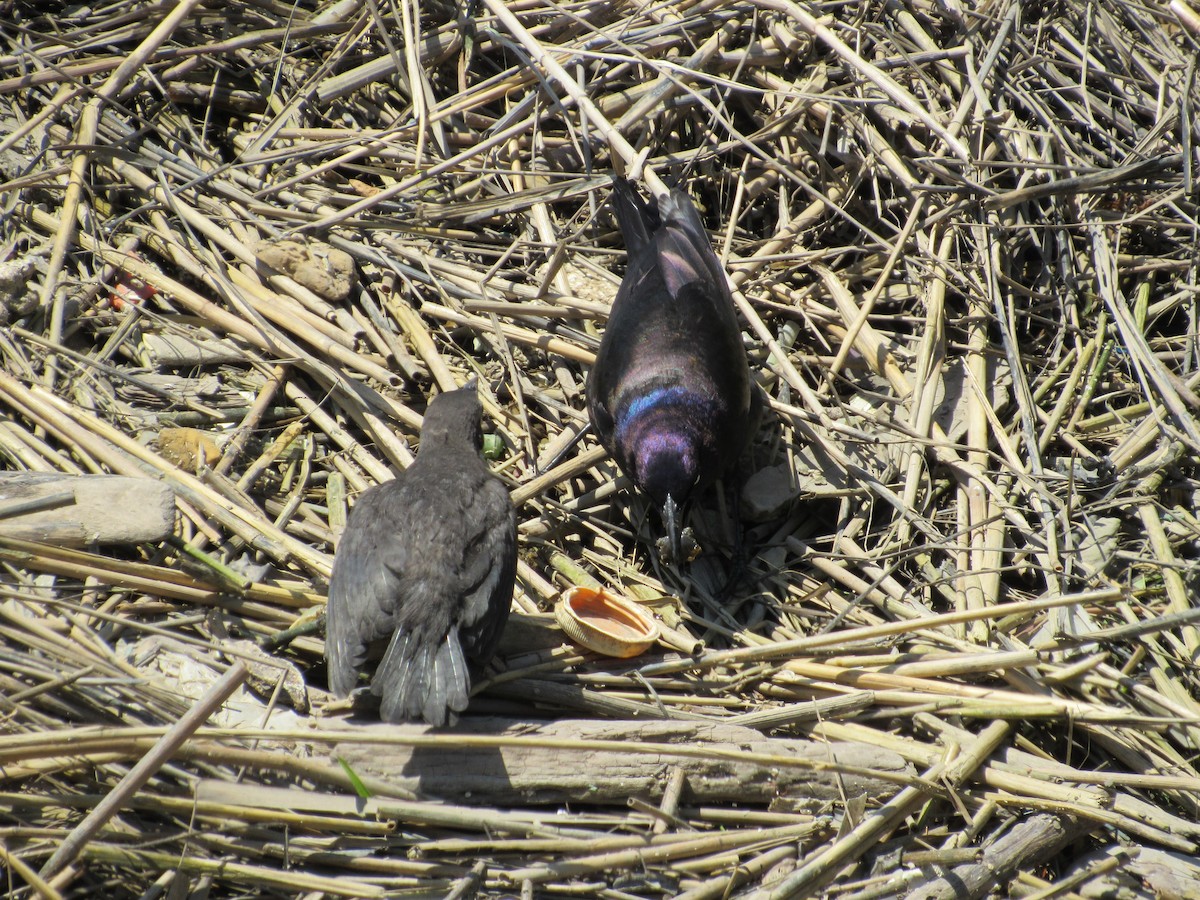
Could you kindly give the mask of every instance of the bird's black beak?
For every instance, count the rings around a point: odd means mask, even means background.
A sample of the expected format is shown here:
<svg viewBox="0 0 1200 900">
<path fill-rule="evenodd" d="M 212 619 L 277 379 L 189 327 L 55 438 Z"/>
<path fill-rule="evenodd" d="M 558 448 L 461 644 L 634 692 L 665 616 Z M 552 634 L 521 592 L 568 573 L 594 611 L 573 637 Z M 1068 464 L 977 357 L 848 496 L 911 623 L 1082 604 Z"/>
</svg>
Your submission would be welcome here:
<svg viewBox="0 0 1200 900">
<path fill-rule="evenodd" d="M 667 547 L 669 551 L 669 561 L 679 563 L 683 561 L 681 534 L 681 511 L 672 497 L 668 495 L 662 509 L 662 517 L 667 540 Z"/>
</svg>

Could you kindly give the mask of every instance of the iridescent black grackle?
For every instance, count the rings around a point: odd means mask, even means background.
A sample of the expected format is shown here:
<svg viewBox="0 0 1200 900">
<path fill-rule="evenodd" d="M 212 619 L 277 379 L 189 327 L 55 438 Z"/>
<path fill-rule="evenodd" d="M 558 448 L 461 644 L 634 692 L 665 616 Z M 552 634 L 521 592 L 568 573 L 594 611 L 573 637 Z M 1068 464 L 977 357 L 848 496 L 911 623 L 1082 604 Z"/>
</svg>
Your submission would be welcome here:
<svg viewBox="0 0 1200 900">
<path fill-rule="evenodd" d="M 635 484 L 661 508 L 666 538 L 658 544 L 665 558 L 679 561 L 694 548 L 689 535 L 681 534 L 685 505 L 693 494 L 724 474 L 737 460 L 755 430 L 761 410 L 761 396 L 752 382 L 726 277 L 690 197 L 678 189 L 659 199 L 657 210 L 645 202 L 627 180 L 616 179 L 613 194 L 615 212 L 628 250 L 628 267 L 615 300 L 587 386 L 590 417 L 600 441 Z"/>
</svg>

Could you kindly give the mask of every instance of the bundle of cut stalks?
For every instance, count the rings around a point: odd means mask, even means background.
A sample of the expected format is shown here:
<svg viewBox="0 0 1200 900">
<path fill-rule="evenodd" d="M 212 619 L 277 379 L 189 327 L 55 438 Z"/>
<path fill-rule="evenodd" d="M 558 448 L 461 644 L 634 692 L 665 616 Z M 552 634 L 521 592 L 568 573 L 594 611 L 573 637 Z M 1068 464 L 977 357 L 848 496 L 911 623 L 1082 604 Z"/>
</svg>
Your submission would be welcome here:
<svg viewBox="0 0 1200 900">
<path fill-rule="evenodd" d="M 866 2 L 467 2 L 5 3 L 0 21 L 0 460 L 0 857 L 11 896 L 400 896 L 773 897 L 1194 896 L 1200 835 L 1196 470 L 1200 454 L 1196 64 L 1200 16 L 1185 3 Z M 478 375 L 497 471 L 511 486 L 522 533 L 516 609 L 495 667 L 456 728 L 384 727 L 326 695 L 319 616 L 338 536 L 356 496 L 410 462 L 428 398 Z M 771 400 L 745 482 L 709 492 L 692 513 L 703 556 L 681 571 L 655 559 L 658 519 L 585 432 L 584 382 L 625 258 L 606 200 L 614 172 L 652 191 L 683 184 L 695 198 L 732 280 L 753 370 Z M 667 641 L 634 660 L 603 659 L 566 644 L 548 612 L 569 584 L 596 584 L 652 603 Z M 736 554 L 729 492 L 740 491 L 748 570 L 726 590 Z"/>
</svg>

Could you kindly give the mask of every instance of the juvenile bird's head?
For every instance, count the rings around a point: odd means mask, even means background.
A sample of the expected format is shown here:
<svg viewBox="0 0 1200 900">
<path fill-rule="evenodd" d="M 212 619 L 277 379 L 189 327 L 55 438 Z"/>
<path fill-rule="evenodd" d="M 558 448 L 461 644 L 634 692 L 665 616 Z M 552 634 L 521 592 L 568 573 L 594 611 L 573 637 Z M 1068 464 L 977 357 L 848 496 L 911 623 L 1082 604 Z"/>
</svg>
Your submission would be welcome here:
<svg viewBox="0 0 1200 900">
<path fill-rule="evenodd" d="M 443 445 L 479 449 L 482 444 L 482 431 L 481 422 L 482 406 L 478 395 L 476 379 L 472 378 L 465 386 L 457 390 L 440 394 L 431 402 L 425 414 L 421 434 L 421 447 Z"/>
</svg>

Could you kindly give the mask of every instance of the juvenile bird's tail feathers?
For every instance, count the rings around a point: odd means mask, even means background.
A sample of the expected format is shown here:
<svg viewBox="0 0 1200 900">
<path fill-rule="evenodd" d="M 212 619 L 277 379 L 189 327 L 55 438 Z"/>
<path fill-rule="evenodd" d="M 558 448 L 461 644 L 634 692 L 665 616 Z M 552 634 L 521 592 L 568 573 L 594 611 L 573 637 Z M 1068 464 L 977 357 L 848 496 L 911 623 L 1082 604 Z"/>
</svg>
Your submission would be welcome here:
<svg viewBox="0 0 1200 900">
<path fill-rule="evenodd" d="M 422 719 L 431 725 L 453 724 L 458 714 L 468 706 L 470 677 L 456 627 L 452 627 L 439 641 L 432 636 L 409 631 L 397 631 L 392 638 L 372 683 L 372 691 L 381 697 L 381 716 L 385 721 L 394 722 Z"/>
</svg>

